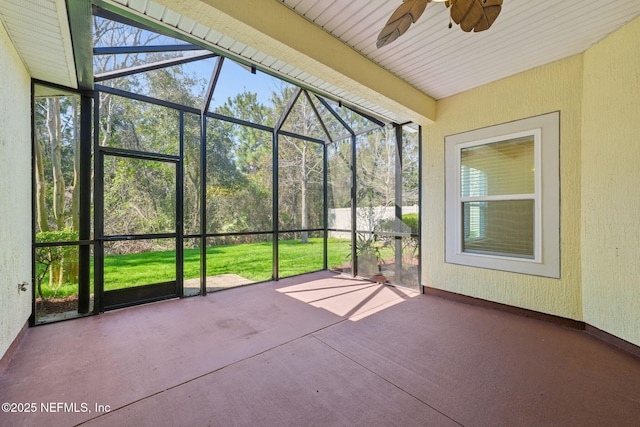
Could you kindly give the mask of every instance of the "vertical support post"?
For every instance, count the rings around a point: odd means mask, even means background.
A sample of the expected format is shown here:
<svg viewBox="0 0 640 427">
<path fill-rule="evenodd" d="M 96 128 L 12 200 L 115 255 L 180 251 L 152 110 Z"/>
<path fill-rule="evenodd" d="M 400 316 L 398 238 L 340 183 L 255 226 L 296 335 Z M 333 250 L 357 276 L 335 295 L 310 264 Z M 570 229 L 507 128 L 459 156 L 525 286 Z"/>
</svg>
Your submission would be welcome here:
<svg viewBox="0 0 640 427">
<path fill-rule="evenodd" d="M 94 180 L 94 315 L 104 310 L 104 166 L 104 160 L 103 155 L 100 149 L 100 92 L 94 92 Z"/>
<path fill-rule="evenodd" d="M 357 202 L 356 198 L 357 192 L 356 172 L 357 168 L 356 159 L 356 149 L 357 147 L 355 134 L 352 133 L 351 138 L 351 192 L 351 249 L 352 271 L 352 276 L 357 276 L 358 271 L 356 251 L 356 239 L 357 217 Z"/>
<path fill-rule="evenodd" d="M 328 269 L 328 193 L 328 153 L 326 142 L 323 146 L 323 220 L 324 236 L 323 243 L 324 241 L 323 250 L 323 269 L 326 270 Z"/>
<path fill-rule="evenodd" d="M 273 280 L 279 280 L 279 225 L 278 221 L 279 217 L 279 209 L 278 205 L 279 195 L 279 164 L 278 160 L 279 148 L 278 132 L 276 128 L 273 133 L 272 162 L 272 183 L 273 187 L 272 192 L 272 205 L 273 243 L 272 276 Z"/>
<path fill-rule="evenodd" d="M 79 174 L 79 239 L 81 242 L 79 247 L 78 284 L 78 314 L 89 314 L 90 302 L 90 273 L 91 251 L 89 242 L 91 231 L 90 217 L 91 213 L 91 155 L 92 141 L 91 137 L 92 97 L 84 93 L 81 94 L 80 115 Z"/>
<path fill-rule="evenodd" d="M 184 295 L 183 283 L 184 279 L 184 245 L 183 238 L 184 234 L 183 225 L 183 221 L 184 173 L 184 111 L 180 109 L 179 116 L 179 155 L 180 159 L 176 166 L 176 211 L 175 213 L 176 219 L 175 223 L 176 231 L 176 292 L 181 299 Z"/>
<path fill-rule="evenodd" d="M 422 171 L 423 165 L 422 128 L 420 125 L 418 128 L 418 252 L 419 256 L 418 267 L 418 274 L 419 292 L 424 295 L 424 287 L 422 277 L 422 216 L 423 209 L 422 200 L 422 178 L 423 176 Z"/>
<path fill-rule="evenodd" d="M 200 199 L 201 201 L 200 212 L 200 284 L 201 296 L 205 296 L 207 291 L 206 286 L 206 279 L 207 275 L 206 270 L 207 265 L 206 260 L 207 239 L 206 235 L 207 229 L 207 223 L 206 208 L 207 202 L 206 198 L 207 174 L 207 152 L 206 148 L 207 140 L 207 135 L 206 131 L 207 127 L 207 119 L 204 111 L 201 111 L 201 118 L 200 153 L 200 170 L 201 192 Z"/>
<path fill-rule="evenodd" d="M 394 231 L 401 234 L 403 222 L 402 223 L 403 188 L 402 178 L 403 160 L 402 156 L 403 150 L 402 126 L 394 123 L 396 148 L 395 153 L 395 212 Z M 403 280 L 402 273 L 403 269 L 402 260 L 402 236 L 397 234 L 394 236 L 395 250 L 395 276 L 398 284 L 402 284 Z"/>
<path fill-rule="evenodd" d="M 35 160 L 36 158 L 35 149 L 36 140 L 35 99 L 35 86 L 33 80 L 31 80 L 31 196 L 31 215 L 32 220 L 31 228 L 32 232 L 31 239 L 31 291 L 32 296 L 31 301 L 32 310 L 29 319 L 29 326 L 35 326 L 36 310 L 36 248 L 35 244 L 36 240 L 36 172 Z"/>
</svg>

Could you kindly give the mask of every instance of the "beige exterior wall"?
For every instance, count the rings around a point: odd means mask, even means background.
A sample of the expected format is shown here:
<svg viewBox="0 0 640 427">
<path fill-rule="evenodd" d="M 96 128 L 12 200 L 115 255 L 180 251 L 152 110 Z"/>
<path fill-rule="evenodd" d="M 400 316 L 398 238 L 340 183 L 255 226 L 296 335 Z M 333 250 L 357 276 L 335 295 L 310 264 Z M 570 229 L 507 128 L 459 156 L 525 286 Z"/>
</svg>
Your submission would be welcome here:
<svg viewBox="0 0 640 427">
<path fill-rule="evenodd" d="M 424 159 L 423 220 L 423 285 L 582 321 L 640 346 L 640 166 L 640 44 L 640 18 L 637 18 L 584 53 L 439 101 L 437 121 L 423 128 Z M 444 136 L 537 115 L 556 110 L 561 111 L 561 279 L 557 280 L 448 264 L 444 262 L 445 229 Z"/>
<path fill-rule="evenodd" d="M 589 324 L 640 346 L 640 73 L 640 17 L 591 48 L 584 54 L 584 90 L 582 144 L 582 262 L 584 320 Z"/>
<path fill-rule="evenodd" d="M 0 167 L 0 356 L 2 357 L 27 321 L 31 313 L 31 194 L 30 78 L 4 28 L 0 23 L 0 68 L 2 76 L 0 80 Z M 18 292 L 18 284 L 23 281 L 30 283 L 26 292 Z"/>
<path fill-rule="evenodd" d="M 438 101 L 436 123 L 423 127 L 423 181 L 423 233 L 422 248 L 423 284 L 427 286 L 582 321 L 581 297 L 580 204 L 580 152 L 582 81 L 583 59 L 581 54 L 556 62 Z M 444 140 L 445 136 L 560 110 L 561 165 L 561 280 L 464 266 L 445 263 L 445 171 Z"/>
</svg>

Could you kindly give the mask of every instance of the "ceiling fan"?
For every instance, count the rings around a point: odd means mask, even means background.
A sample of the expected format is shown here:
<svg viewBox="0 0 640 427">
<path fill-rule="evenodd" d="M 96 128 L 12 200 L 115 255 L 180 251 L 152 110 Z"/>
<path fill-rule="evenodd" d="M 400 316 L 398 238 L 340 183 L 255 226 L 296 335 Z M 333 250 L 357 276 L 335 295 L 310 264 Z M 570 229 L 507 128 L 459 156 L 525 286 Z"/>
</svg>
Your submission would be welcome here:
<svg viewBox="0 0 640 427">
<path fill-rule="evenodd" d="M 487 30 L 493 23 L 500 13 L 503 0 L 403 0 L 403 3 L 395 10 L 378 36 L 376 46 L 380 48 L 394 41 L 401 35 L 405 33 L 412 23 L 415 23 L 425 10 L 427 4 L 433 1 L 440 2 L 444 2 L 446 7 L 450 9 L 450 18 L 466 32 L 472 31 L 477 32 Z M 452 25 L 450 21 L 449 25 L 450 29 Z"/>
</svg>

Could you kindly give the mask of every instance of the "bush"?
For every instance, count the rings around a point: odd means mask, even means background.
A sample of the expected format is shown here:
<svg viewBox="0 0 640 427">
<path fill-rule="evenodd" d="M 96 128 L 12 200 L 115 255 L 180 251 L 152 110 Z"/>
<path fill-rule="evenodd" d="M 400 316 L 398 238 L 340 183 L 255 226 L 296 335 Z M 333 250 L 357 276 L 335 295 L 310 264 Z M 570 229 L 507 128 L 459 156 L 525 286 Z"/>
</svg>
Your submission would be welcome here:
<svg viewBox="0 0 640 427">
<path fill-rule="evenodd" d="M 62 269 L 68 268 L 77 262 L 77 246 L 74 245 L 70 246 L 48 246 L 36 248 L 36 274 L 37 288 L 39 296 L 43 299 L 42 283 L 45 277 L 49 274 L 51 287 L 54 292 L 54 296 L 58 289 L 62 284 L 60 279 L 56 280 L 51 273 L 56 272 L 55 276 L 62 278 L 66 276 L 65 271 L 59 271 Z M 53 243 L 78 241 L 78 233 L 68 229 L 63 230 L 42 232 L 36 233 L 36 243 Z"/>
<path fill-rule="evenodd" d="M 409 227 L 411 231 L 411 234 L 418 234 L 418 214 L 416 213 L 411 213 L 407 214 L 403 214 L 402 219 L 403 223 Z"/>
<path fill-rule="evenodd" d="M 74 242 L 78 240 L 78 233 L 69 229 L 62 229 L 64 230 L 54 231 L 40 232 L 36 233 L 36 243 L 45 243 L 68 242 Z"/>
</svg>

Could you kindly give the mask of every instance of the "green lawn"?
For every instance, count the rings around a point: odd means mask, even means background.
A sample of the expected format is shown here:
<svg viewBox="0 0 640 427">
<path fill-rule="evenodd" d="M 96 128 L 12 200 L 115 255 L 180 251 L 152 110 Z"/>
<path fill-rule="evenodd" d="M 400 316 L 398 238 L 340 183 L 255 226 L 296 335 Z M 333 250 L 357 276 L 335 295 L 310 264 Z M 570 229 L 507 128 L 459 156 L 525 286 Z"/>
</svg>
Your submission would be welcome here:
<svg viewBox="0 0 640 427">
<path fill-rule="evenodd" d="M 135 254 L 105 256 L 105 290 L 114 289 L 175 280 L 175 251 L 158 251 Z M 229 273 L 237 274 L 245 278 L 256 281 L 270 280 L 272 273 L 272 242 L 213 246 L 207 248 L 207 276 Z M 279 241 L 279 275 L 283 277 L 323 269 L 323 238 L 311 238 L 307 244 L 303 244 L 298 240 Z M 350 252 L 350 240 L 332 238 L 328 240 L 328 268 L 344 265 L 349 262 L 347 256 Z M 184 279 L 200 277 L 200 249 L 185 249 L 184 254 Z M 77 293 L 77 284 L 68 284 L 61 287 L 56 293 L 56 297 L 70 296 Z M 42 286 L 44 295 L 50 298 L 54 293 L 48 286 L 48 277 L 46 277 Z"/>
</svg>

